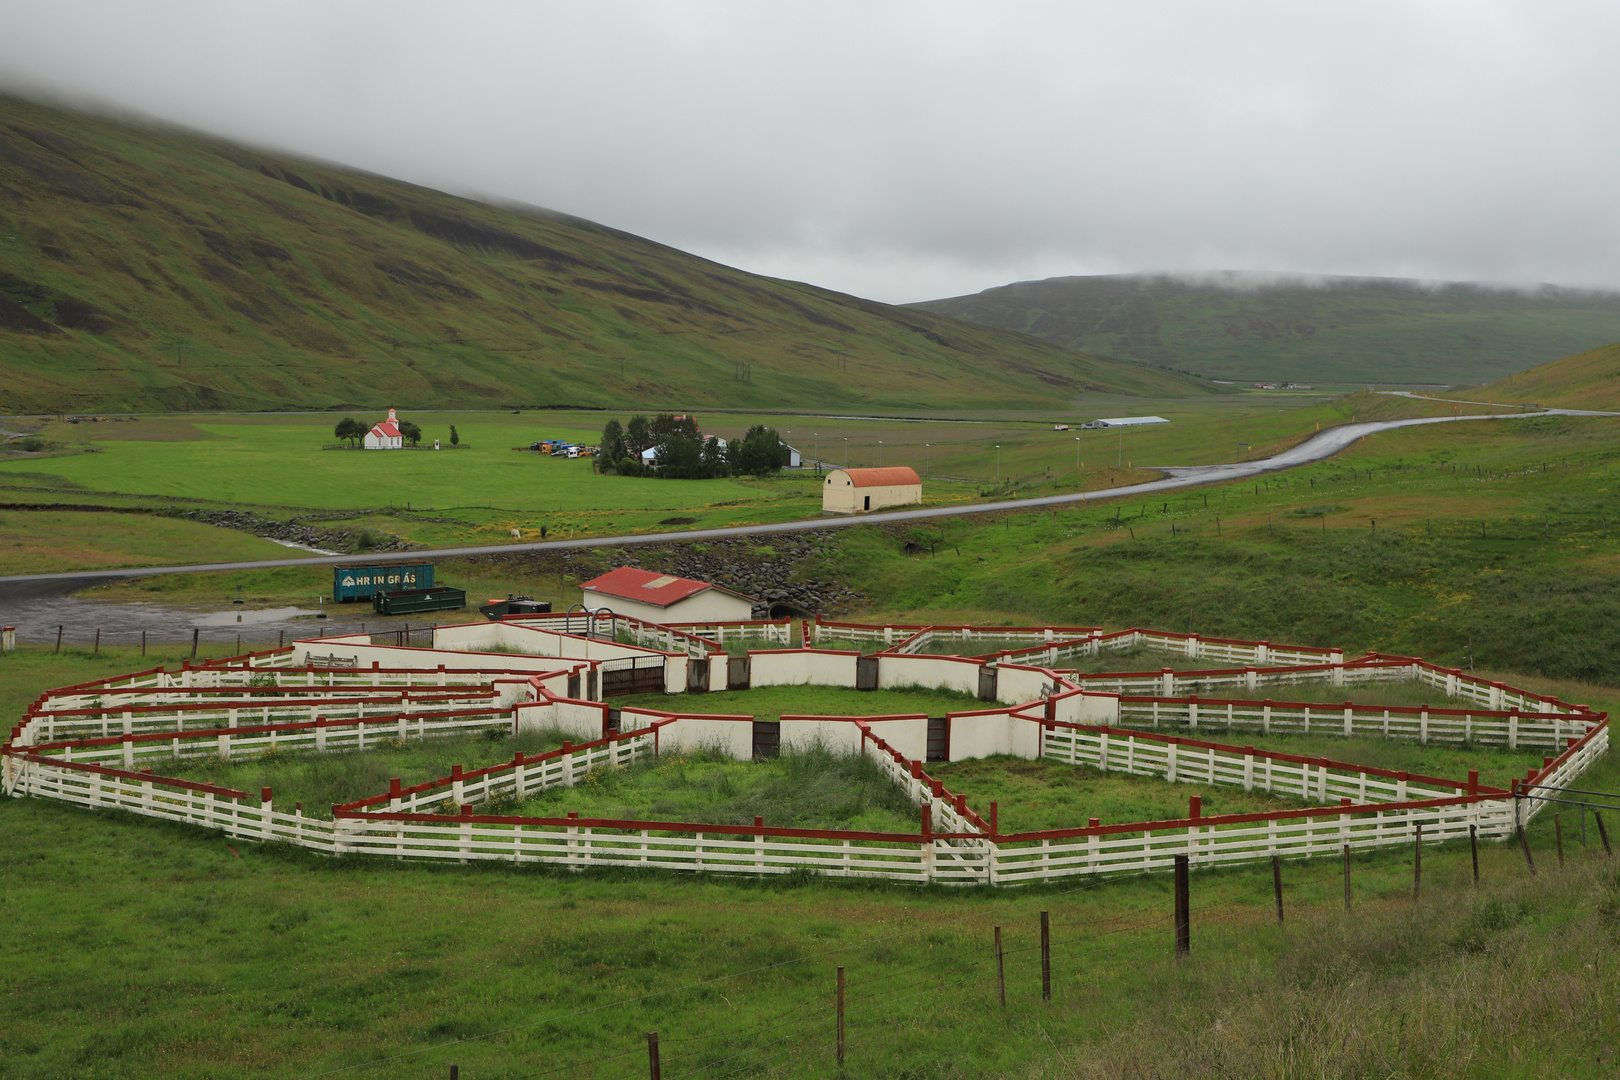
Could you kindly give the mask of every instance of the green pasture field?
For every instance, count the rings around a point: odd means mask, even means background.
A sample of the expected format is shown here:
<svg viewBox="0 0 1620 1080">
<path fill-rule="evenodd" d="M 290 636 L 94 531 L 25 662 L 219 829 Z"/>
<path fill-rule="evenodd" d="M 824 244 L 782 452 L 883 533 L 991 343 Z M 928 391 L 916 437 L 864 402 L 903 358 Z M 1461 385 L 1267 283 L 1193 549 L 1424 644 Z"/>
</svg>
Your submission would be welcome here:
<svg viewBox="0 0 1620 1080">
<path fill-rule="evenodd" d="M 201 562 L 284 559 L 296 555 L 298 551 L 243 532 L 221 529 L 199 522 L 124 513 L 0 510 L 0 566 L 7 575 L 136 566 L 179 565 Z"/>
</svg>

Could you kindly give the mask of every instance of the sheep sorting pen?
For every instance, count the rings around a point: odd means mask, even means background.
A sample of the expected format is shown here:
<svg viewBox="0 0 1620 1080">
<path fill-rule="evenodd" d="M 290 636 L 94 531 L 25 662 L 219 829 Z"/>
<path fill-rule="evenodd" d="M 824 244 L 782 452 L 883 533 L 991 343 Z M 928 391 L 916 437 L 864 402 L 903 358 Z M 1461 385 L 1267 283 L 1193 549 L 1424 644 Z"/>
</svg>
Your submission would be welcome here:
<svg viewBox="0 0 1620 1080">
<path fill-rule="evenodd" d="M 1371 653 L 1347 661 L 1339 651 L 1132 629 L 877 625 L 827 622 L 665 626 L 621 617 L 583 634 L 561 614 L 438 627 L 430 649 L 379 645 L 363 635 L 314 639 L 171 672 L 157 669 L 44 693 L 0 745 L 4 792 L 193 823 L 243 840 L 304 846 L 334 855 L 546 863 L 574 869 L 629 866 L 716 873 L 783 874 L 795 871 L 928 883 L 1005 885 L 1081 875 L 1169 868 L 1180 855 L 1196 866 L 1271 858 L 1305 858 L 1411 842 L 1508 837 L 1608 749 L 1607 715 L 1416 659 Z M 916 807 L 916 832 L 873 832 L 679 821 L 527 816 L 487 812 L 643 759 L 699 747 L 744 761 L 810 743 L 871 758 Z M 1002 832 L 994 803 L 974 806 L 927 772 L 930 764 L 996 755 L 1049 760 L 1176 783 L 1277 793 L 1302 804 L 1282 811 L 1203 816 L 1196 794 L 1183 818 Z M 178 759 L 239 759 L 279 751 L 362 751 L 382 744 L 468 732 L 518 733 L 543 729 L 565 733 L 563 747 L 386 791 L 333 807 L 330 820 L 278 804 L 269 788 L 254 794 L 162 773 Z M 1233 744 L 1222 740 L 1296 732 L 1540 750 L 1544 763 L 1507 787 L 1396 771 Z M 927 715 L 750 717 L 699 709 L 705 692 L 786 685 L 933 688 L 974 694 L 982 708 Z M 1410 682 L 1446 696 L 1447 705 L 1378 706 L 1290 700 L 1312 684 L 1352 699 L 1356 688 Z M 1128 649 L 1210 667 L 1085 674 L 1065 665 Z M 743 632 L 782 646 L 728 655 L 723 642 Z M 663 691 L 667 707 L 613 706 L 615 696 Z"/>
</svg>

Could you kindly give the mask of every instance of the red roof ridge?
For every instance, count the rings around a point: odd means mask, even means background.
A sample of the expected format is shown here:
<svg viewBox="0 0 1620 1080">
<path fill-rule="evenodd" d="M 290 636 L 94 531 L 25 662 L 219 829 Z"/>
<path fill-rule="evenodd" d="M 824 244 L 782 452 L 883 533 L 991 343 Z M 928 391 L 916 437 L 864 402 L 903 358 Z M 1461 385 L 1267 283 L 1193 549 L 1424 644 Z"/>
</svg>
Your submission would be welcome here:
<svg viewBox="0 0 1620 1080">
<path fill-rule="evenodd" d="M 628 567 L 620 567 L 580 584 L 580 589 L 595 591 L 607 595 L 659 607 L 667 607 L 679 601 L 707 590 L 714 589 L 749 601 L 753 598 L 710 583 Z"/>
</svg>

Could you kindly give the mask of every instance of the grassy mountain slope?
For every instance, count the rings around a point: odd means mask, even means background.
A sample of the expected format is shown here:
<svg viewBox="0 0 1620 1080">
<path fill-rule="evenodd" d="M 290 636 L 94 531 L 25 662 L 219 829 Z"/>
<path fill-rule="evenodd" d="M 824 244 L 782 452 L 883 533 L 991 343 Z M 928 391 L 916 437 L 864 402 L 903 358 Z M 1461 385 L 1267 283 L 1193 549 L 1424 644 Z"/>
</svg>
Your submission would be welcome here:
<svg viewBox="0 0 1620 1080">
<path fill-rule="evenodd" d="M 1620 411 L 1620 344 L 1611 344 L 1547 363 L 1470 392 L 1467 397 L 1499 403 L 1533 403 L 1566 408 L 1612 411 Z"/>
<path fill-rule="evenodd" d="M 217 140 L 90 117 L 0 95 L 0 411 L 368 406 L 461 407 L 520 404 L 784 407 L 1029 407 L 1094 391 L 1176 396 L 1213 390 L 1175 373 L 1088 356 L 1039 340 L 735 270 L 622 232 L 544 210 L 498 208 L 379 177 L 254 150 Z"/>
<path fill-rule="evenodd" d="M 1023 332 L 1078 349 L 1201 373 L 1205 377 L 1326 382 L 1484 383 L 1572 353 L 1620 339 L 1620 294 L 1545 287 L 1528 293 L 1467 284 L 1430 285 L 1398 279 L 1280 279 L 1238 275 L 1198 282 L 1153 274 L 1058 278 L 1013 284 L 975 294 L 912 305 L 916 309 Z"/>
</svg>

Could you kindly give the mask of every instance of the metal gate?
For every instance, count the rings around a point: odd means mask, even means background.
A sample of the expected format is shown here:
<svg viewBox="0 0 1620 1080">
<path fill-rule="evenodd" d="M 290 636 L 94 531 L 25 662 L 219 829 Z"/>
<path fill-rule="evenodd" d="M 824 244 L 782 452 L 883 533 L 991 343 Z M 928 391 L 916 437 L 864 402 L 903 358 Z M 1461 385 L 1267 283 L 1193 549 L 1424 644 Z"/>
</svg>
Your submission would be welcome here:
<svg viewBox="0 0 1620 1080">
<path fill-rule="evenodd" d="M 780 752 L 780 721 L 754 721 L 752 725 L 752 755 L 755 760 L 769 759 L 778 757 Z"/>
<path fill-rule="evenodd" d="M 737 657 L 733 656 L 728 659 L 728 667 L 727 690 L 746 690 L 750 688 L 751 671 L 750 658 L 746 656 Z"/>
<path fill-rule="evenodd" d="M 929 717 L 927 723 L 926 762 L 949 762 L 949 717 Z"/>
<path fill-rule="evenodd" d="M 666 658 L 662 656 L 632 656 L 604 662 L 599 666 L 602 698 L 625 695 L 662 693 L 665 689 L 665 670 Z"/>
<path fill-rule="evenodd" d="M 879 662 L 877 657 L 861 656 L 857 658 L 856 689 L 862 691 L 870 691 L 878 689 Z"/>
<path fill-rule="evenodd" d="M 982 701 L 997 701 L 997 668 L 987 665 L 980 668 L 978 698 Z"/>
</svg>

